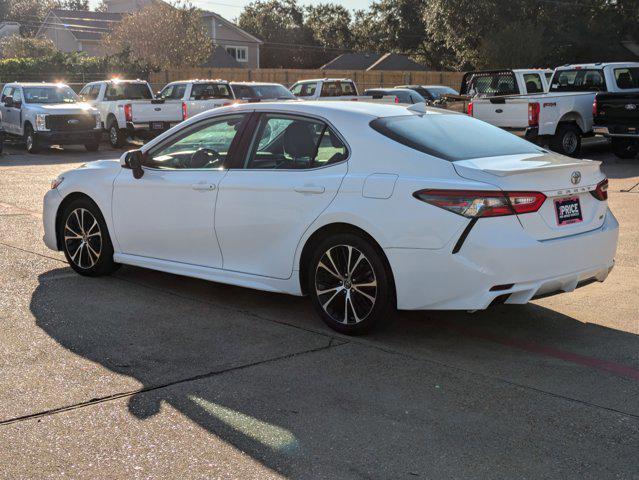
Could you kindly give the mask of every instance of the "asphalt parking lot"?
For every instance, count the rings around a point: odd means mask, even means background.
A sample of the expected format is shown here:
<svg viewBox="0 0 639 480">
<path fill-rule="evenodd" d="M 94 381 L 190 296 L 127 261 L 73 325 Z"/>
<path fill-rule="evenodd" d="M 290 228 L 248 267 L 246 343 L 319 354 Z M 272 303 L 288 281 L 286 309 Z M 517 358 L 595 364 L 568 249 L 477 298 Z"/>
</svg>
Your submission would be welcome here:
<svg viewBox="0 0 639 480">
<path fill-rule="evenodd" d="M 305 299 L 248 290 L 124 266 L 111 278 L 83 278 L 71 272 L 61 255 L 42 245 L 41 202 L 51 180 L 61 172 L 97 158 L 116 158 L 122 153 L 103 146 L 101 152 L 89 154 L 77 146 L 29 156 L 21 148 L 6 148 L 0 163 L 0 478 L 325 478 L 329 479 L 560 478 L 639 478 L 639 161 L 618 160 L 600 145 L 585 148 L 583 157 L 601 160 L 610 179 L 610 204 L 622 227 L 616 265 L 606 282 L 522 306 L 500 306 L 486 312 L 400 312 L 390 325 L 368 337 L 343 338 L 322 325 Z M 436 281 L 425 276 L 415 281 Z"/>
</svg>

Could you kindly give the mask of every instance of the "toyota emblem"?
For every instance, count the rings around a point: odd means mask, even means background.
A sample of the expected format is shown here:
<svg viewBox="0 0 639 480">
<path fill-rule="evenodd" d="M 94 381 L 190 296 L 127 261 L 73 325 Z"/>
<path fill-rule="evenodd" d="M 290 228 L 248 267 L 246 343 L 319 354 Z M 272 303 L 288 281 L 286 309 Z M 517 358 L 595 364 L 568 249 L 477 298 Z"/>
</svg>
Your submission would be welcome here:
<svg viewBox="0 0 639 480">
<path fill-rule="evenodd" d="M 571 183 L 575 185 L 577 185 L 581 180 L 581 173 L 578 171 L 573 171 L 571 175 Z"/>
<path fill-rule="evenodd" d="M 626 104 L 624 108 L 627 110 L 631 111 L 636 109 L 637 107 L 637 105 L 635 104 Z"/>
</svg>

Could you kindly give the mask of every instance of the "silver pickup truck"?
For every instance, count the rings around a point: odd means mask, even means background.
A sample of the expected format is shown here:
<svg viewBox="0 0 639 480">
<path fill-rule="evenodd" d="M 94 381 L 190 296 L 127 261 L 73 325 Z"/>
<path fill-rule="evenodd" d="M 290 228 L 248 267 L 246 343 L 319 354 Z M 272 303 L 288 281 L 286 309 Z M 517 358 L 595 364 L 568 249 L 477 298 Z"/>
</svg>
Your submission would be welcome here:
<svg viewBox="0 0 639 480">
<path fill-rule="evenodd" d="M 87 150 L 92 151 L 98 150 L 102 134 L 100 114 L 96 109 L 85 103 L 80 103 L 80 99 L 71 88 L 64 84 L 44 83 L 9 83 L 4 86 L 0 99 L 1 127 L 7 137 L 19 137 L 23 139 L 28 153 L 38 153 L 44 146 L 76 144 L 84 145 Z"/>
</svg>

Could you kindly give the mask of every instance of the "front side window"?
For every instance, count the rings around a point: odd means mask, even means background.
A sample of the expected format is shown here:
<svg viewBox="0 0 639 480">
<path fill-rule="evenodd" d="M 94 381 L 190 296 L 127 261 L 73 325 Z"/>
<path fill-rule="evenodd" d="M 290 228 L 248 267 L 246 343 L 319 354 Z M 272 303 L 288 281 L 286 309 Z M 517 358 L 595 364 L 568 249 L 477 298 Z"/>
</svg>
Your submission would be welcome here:
<svg viewBox="0 0 639 480">
<path fill-rule="evenodd" d="M 614 74 L 615 80 L 619 89 L 639 89 L 639 67 L 632 68 L 620 68 L 614 70 Z"/>
<path fill-rule="evenodd" d="M 2 97 L 1 99 L 4 103 L 5 98 L 8 96 L 12 96 L 14 89 L 13 87 L 8 86 L 4 88 L 2 92 Z"/>
<path fill-rule="evenodd" d="M 75 103 L 79 100 L 77 95 L 69 86 L 39 86 L 35 87 L 23 87 L 24 98 L 26 103 L 44 104 Z M 14 101 L 19 91 L 17 87 L 14 93 Z"/>
<path fill-rule="evenodd" d="M 531 94 L 534 93 L 543 93 L 543 86 L 541 78 L 539 74 L 524 74 L 523 76 L 526 88 L 527 93 Z"/>
<path fill-rule="evenodd" d="M 222 168 L 245 115 L 240 114 L 213 120 L 203 125 L 194 125 L 178 136 L 177 140 L 159 147 L 148 152 L 144 162 L 147 167 L 166 169 L 213 169 Z"/>
<path fill-rule="evenodd" d="M 291 91 L 295 96 L 300 97 L 304 97 L 313 96 L 315 93 L 317 85 L 315 81 L 310 83 L 302 83 L 294 85 Z"/>
<path fill-rule="evenodd" d="M 79 97 L 84 101 L 88 101 L 97 99 L 99 92 L 99 85 L 86 85 L 80 92 Z"/>
<path fill-rule="evenodd" d="M 152 92 L 146 83 L 114 82 L 108 84 L 105 96 L 105 100 L 111 101 L 124 100 L 144 100 L 153 98 Z"/>
<path fill-rule="evenodd" d="M 245 164 L 245 168 L 252 169 L 303 169 L 314 168 L 338 162 L 347 159 L 347 150 L 344 144 L 328 125 L 318 120 L 284 115 L 264 115 L 259 124 Z"/>
<path fill-rule="evenodd" d="M 199 83 L 197 84 L 193 84 L 190 96 L 190 100 L 222 99 L 232 99 L 233 97 L 230 88 L 228 84 L 206 83 Z"/>
<path fill-rule="evenodd" d="M 163 99 L 167 99 L 180 100 L 182 99 L 186 90 L 186 84 L 174 84 L 166 87 L 160 92 L 159 98 Z"/>
<path fill-rule="evenodd" d="M 572 69 L 557 71 L 553 77 L 550 87 L 550 91 L 605 91 L 606 87 L 603 70 L 599 69 Z"/>
<path fill-rule="evenodd" d="M 414 149 L 445 160 L 454 161 L 475 158 L 521 154 L 532 154 L 544 152 L 541 148 L 499 128 L 465 115 L 457 114 L 432 114 L 385 117 L 371 121 L 370 125 L 373 129 L 385 136 L 397 142 Z"/>
</svg>

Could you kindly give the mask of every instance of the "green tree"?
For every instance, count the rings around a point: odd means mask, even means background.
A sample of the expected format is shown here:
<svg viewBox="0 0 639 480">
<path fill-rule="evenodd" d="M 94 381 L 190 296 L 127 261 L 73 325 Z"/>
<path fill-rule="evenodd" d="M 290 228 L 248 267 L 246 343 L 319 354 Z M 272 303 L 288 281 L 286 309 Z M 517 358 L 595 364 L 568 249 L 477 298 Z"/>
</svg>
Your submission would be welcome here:
<svg viewBox="0 0 639 480">
<path fill-rule="evenodd" d="M 305 26 L 311 32 L 314 43 L 320 45 L 324 49 L 315 55 L 317 67 L 329 61 L 346 49 L 352 48 L 353 42 L 353 36 L 351 30 L 351 16 L 348 10 L 341 5 L 330 3 L 325 3 L 307 7 L 305 19 Z"/>
<path fill-rule="evenodd" d="M 0 51 L 3 58 L 46 58 L 51 56 L 58 51 L 53 43 L 50 39 L 44 39 L 29 37 L 22 37 L 17 35 L 13 35 L 0 40 Z"/>
<path fill-rule="evenodd" d="M 89 0 L 63 0 L 58 2 L 57 6 L 62 9 L 73 10 L 82 10 L 89 11 Z"/>
<path fill-rule="evenodd" d="M 43 21 L 50 10 L 54 8 L 57 4 L 52 0 L 10 0 L 5 4 L 8 4 L 8 14 L 6 20 L 18 22 L 21 24 L 20 33 L 24 36 L 34 36 Z"/>
<path fill-rule="evenodd" d="M 309 68 L 317 66 L 317 54 L 321 49 L 308 48 L 309 45 L 318 46 L 313 38 L 312 32 L 305 26 L 303 9 L 297 4 L 296 0 L 274 0 L 262 1 L 258 0 L 246 6 L 240 15 L 238 25 L 247 32 L 261 39 L 266 43 L 260 48 L 260 66 L 266 68 Z"/>
<path fill-rule="evenodd" d="M 212 43 L 201 17 L 201 11 L 188 4 L 154 4 L 126 17 L 109 33 L 102 38 L 106 52 L 115 55 L 128 54 L 131 60 L 146 66 L 151 69 L 172 68 L 200 65 L 208 59 L 212 50 Z"/>
</svg>

